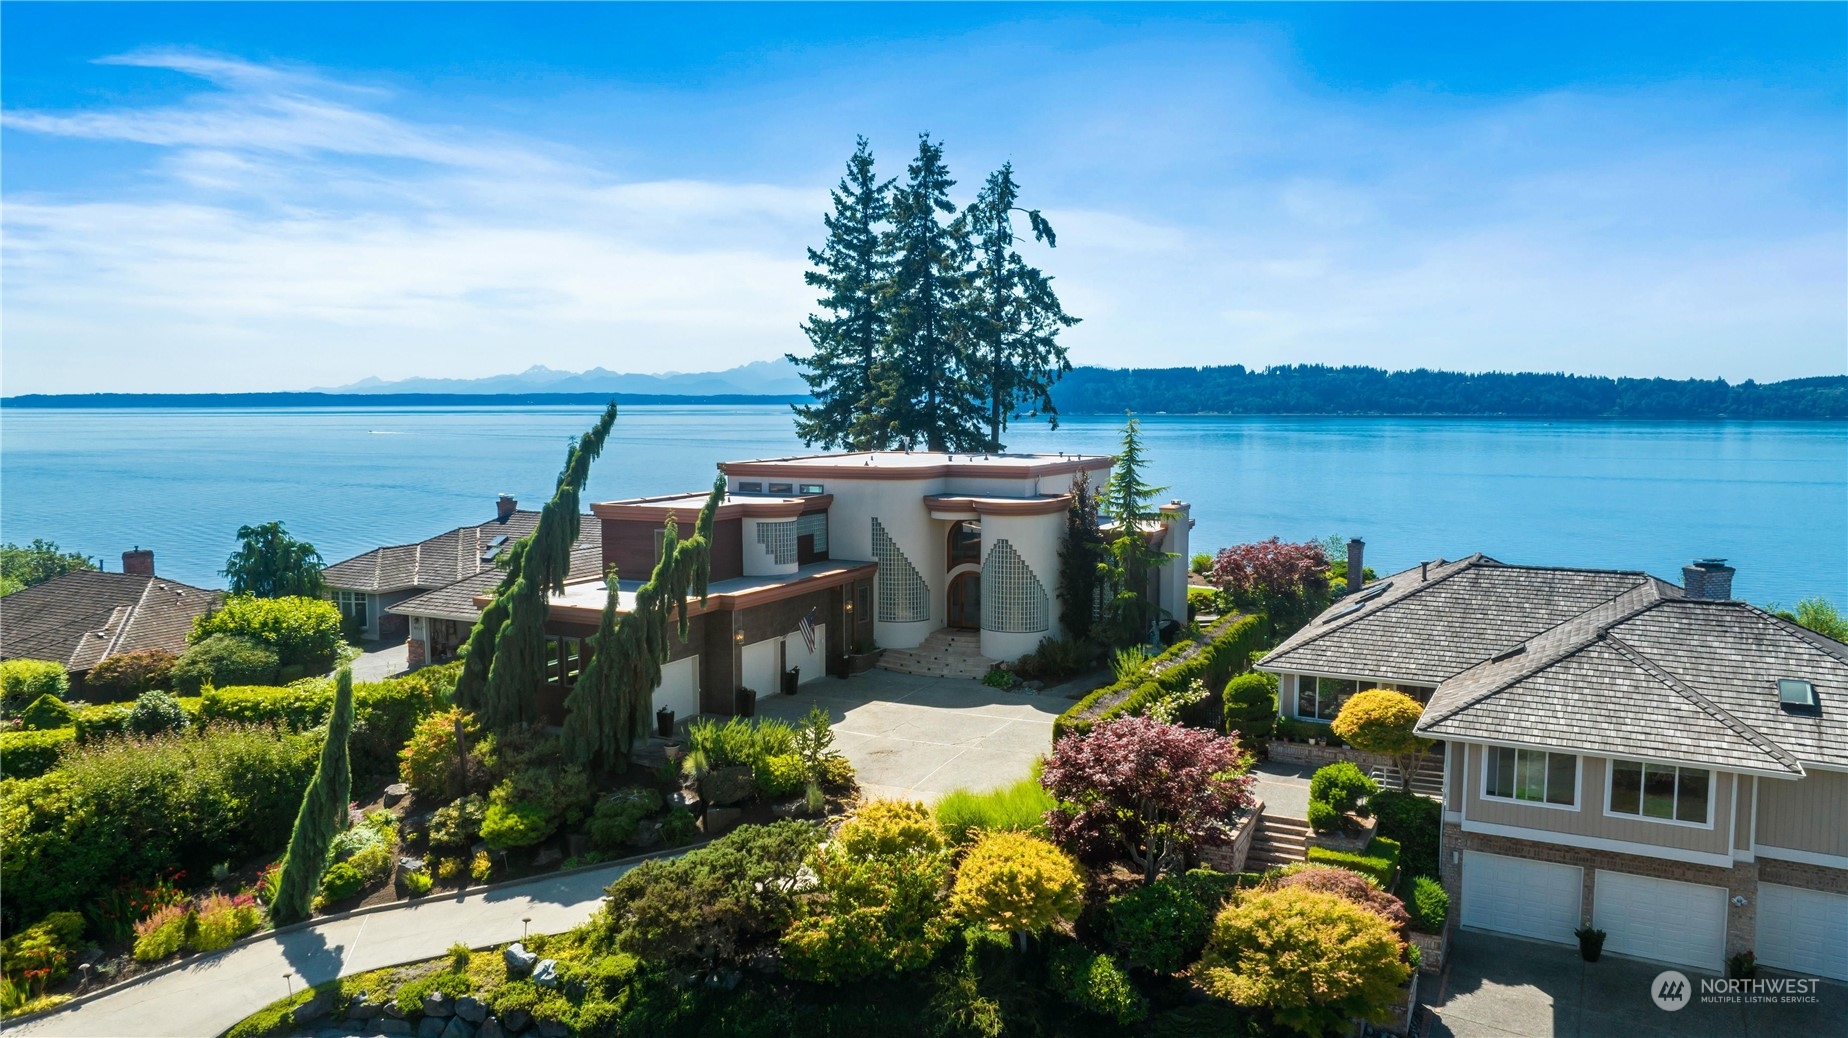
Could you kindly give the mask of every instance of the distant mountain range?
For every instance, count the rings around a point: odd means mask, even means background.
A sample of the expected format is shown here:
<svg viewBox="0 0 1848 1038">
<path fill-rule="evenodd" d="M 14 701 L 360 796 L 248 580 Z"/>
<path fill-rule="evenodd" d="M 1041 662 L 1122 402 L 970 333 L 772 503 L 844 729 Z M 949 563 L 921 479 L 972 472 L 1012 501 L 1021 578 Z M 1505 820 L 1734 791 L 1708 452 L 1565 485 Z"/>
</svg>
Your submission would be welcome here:
<svg viewBox="0 0 1848 1038">
<path fill-rule="evenodd" d="M 519 373 L 471 379 L 447 378 L 411 378 L 389 382 L 372 376 L 344 386 L 316 388 L 313 392 L 344 395 L 453 394 L 614 393 L 665 396 L 715 396 L 748 395 L 779 396 L 808 395 L 808 387 L 788 360 L 779 358 L 746 364 L 719 372 L 647 374 L 624 374 L 598 367 L 579 373 L 556 370 L 538 364 Z"/>
</svg>

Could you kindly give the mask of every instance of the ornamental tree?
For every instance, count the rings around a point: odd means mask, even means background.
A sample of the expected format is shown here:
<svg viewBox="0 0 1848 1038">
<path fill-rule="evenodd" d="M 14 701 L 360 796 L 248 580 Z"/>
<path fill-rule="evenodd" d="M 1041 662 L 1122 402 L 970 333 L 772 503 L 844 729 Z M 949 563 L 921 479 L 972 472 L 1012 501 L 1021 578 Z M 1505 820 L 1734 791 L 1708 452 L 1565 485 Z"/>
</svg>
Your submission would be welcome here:
<svg viewBox="0 0 1848 1038">
<path fill-rule="evenodd" d="M 1218 915 L 1197 975 L 1209 993 L 1269 1015 L 1276 1024 L 1310 1037 L 1345 1032 L 1354 1016 L 1385 1024 L 1410 971 L 1400 940 L 1386 919 L 1337 895 L 1299 887 L 1245 893 Z"/>
<path fill-rule="evenodd" d="M 351 669 L 342 668 L 337 677 L 335 699 L 318 766 L 303 796 L 278 880 L 274 902 L 269 909 L 273 923 L 280 926 L 309 916 L 335 834 L 347 825 L 351 783 L 348 745 L 354 717 Z"/>
<path fill-rule="evenodd" d="M 1431 741 L 1417 736 L 1415 730 L 1423 708 L 1415 699 L 1401 692 L 1376 688 L 1357 693 L 1345 702 L 1331 725 L 1333 733 L 1357 749 L 1392 757 L 1400 775 L 1402 791 L 1409 791 L 1425 750 L 1431 745 Z"/>
<path fill-rule="evenodd" d="M 1248 770 L 1252 759 L 1235 740 L 1208 730 L 1128 715 L 1101 722 L 1087 734 L 1072 732 L 1059 740 L 1041 775 L 1042 784 L 1061 805 L 1047 815 L 1056 842 L 1082 855 L 1124 854 L 1143 871 L 1145 883 L 1180 864 L 1186 850 L 1230 840 L 1229 818 L 1252 803 Z"/>
<path fill-rule="evenodd" d="M 957 874 L 950 902 L 951 911 L 971 922 L 992 930 L 1034 934 L 1057 922 L 1076 918 L 1081 906 L 1084 887 L 1083 875 L 1075 859 L 1049 842 L 1017 832 L 1001 831 L 985 834 L 965 855 Z"/>
<path fill-rule="evenodd" d="M 1402 940 L 1411 925 L 1411 917 L 1402 900 L 1381 888 L 1369 877 L 1346 868 L 1325 865 L 1299 864 L 1287 867 L 1283 876 L 1276 881 L 1277 888 L 1301 888 L 1337 895 L 1379 916 L 1390 924 Z"/>
<path fill-rule="evenodd" d="M 1317 542 L 1287 543 L 1275 537 L 1262 542 L 1243 544 L 1221 550 L 1215 558 L 1211 579 L 1240 609 L 1267 613 L 1279 638 L 1291 634 L 1328 605 L 1330 592 L 1328 578 L 1329 560 L 1323 547 Z"/>
<path fill-rule="evenodd" d="M 312 544 L 295 538 L 287 532 L 282 522 L 273 521 L 255 526 L 241 526 L 235 534 L 241 547 L 227 558 L 223 574 L 230 579 L 230 589 L 234 595 L 250 595 L 260 598 L 276 598 L 288 596 L 320 597 L 326 590 L 322 575 L 322 558 Z"/>
</svg>

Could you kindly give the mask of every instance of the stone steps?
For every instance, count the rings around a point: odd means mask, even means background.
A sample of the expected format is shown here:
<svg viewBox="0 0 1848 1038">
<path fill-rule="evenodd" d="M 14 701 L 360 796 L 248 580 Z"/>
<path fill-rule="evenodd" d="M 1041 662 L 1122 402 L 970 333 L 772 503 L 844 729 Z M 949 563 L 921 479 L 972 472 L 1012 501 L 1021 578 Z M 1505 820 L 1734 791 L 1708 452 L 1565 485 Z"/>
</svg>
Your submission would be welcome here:
<svg viewBox="0 0 1848 1038">
<path fill-rule="evenodd" d="M 979 654 L 979 632 L 955 631 L 945 628 L 934 632 L 914 649 L 884 649 L 877 665 L 880 669 L 901 673 L 932 677 L 980 680 L 996 662 Z"/>
<path fill-rule="evenodd" d="M 1306 821 L 1273 816 L 1267 813 L 1261 819 L 1247 856 L 1245 867 L 1248 871 L 1262 871 L 1304 861 L 1306 857 L 1307 841 L 1310 831 Z"/>
</svg>

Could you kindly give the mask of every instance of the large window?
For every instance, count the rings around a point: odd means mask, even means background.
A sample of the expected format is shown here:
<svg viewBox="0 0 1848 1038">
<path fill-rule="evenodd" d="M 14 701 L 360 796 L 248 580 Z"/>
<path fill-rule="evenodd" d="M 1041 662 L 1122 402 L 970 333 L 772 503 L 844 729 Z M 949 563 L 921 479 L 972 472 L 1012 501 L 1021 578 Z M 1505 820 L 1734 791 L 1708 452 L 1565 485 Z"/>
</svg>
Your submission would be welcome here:
<svg viewBox="0 0 1848 1038">
<path fill-rule="evenodd" d="M 1711 824 L 1711 773 L 1708 769 L 1694 768 L 1613 759 L 1610 770 L 1608 812 L 1615 815 L 1628 815 L 1656 820 L 1705 825 Z"/>
<path fill-rule="evenodd" d="M 794 520 L 780 522 L 767 522 L 759 521 L 756 525 L 756 536 L 758 542 L 772 558 L 775 565 L 791 565 L 797 562 L 798 521 Z"/>
<path fill-rule="evenodd" d="M 335 599 L 337 607 L 341 613 L 352 625 L 363 628 L 369 625 L 369 612 L 370 596 L 364 592 L 346 591 L 335 591 Z"/>
<path fill-rule="evenodd" d="M 1360 681 L 1303 675 L 1298 677 L 1297 713 L 1300 718 L 1331 721 L 1336 717 L 1342 704 L 1359 690 Z"/>
<path fill-rule="evenodd" d="M 1033 633 L 1049 630 L 1049 599 L 1042 583 L 1006 539 L 998 539 L 989 553 L 981 569 L 981 627 L 986 630 L 1007 633 Z"/>
<path fill-rule="evenodd" d="M 947 563 L 950 568 L 965 564 L 976 564 L 981 562 L 981 527 L 979 522 L 965 521 L 954 522 L 948 530 L 947 553 Z"/>
<path fill-rule="evenodd" d="M 812 512 L 800 514 L 796 522 L 796 537 L 809 536 L 811 539 L 811 550 L 816 556 L 825 557 L 828 552 L 828 512 Z"/>
<path fill-rule="evenodd" d="M 878 566 L 875 578 L 877 590 L 877 620 L 884 622 L 917 622 L 930 620 L 930 593 L 927 585 L 915 567 L 886 531 L 879 518 L 871 519 L 873 555 Z"/>
<path fill-rule="evenodd" d="M 1575 806 L 1578 763 L 1576 755 L 1490 746 L 1486 752 L 1486 768 L 1483 796 L 1568 807 Z"/>
</svg>

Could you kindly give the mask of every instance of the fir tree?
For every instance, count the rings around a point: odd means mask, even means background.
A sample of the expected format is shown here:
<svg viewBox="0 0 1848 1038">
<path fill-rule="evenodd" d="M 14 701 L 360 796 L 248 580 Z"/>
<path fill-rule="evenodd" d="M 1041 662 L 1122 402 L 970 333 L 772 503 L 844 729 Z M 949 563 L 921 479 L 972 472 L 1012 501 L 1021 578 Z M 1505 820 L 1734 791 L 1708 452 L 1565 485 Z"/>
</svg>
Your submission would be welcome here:
<svg viewBox="0 0 1848 1038">
<path fill-rule="evenodd" d="M 471 633 L 466 660 L 455 694 L 457 704 L 476 713 L 490 729 L 499 731 L 533 720 L 534 691 L 546 680 L 545 624 L 549 610 L 549 595 L 562 591 L 569 570 L 571 550 L 580 532 L 580 497 L 591 464 L 601 452 L 618 412 L 613 400 L 597 423 L 571 447 L 552 498 L 544 506 L 533 532 L 515 544 L 507 571 L 493 600 Z"/>
<path fill-rule="evenodd" d="M 1060 550 L 1061 577 L 1059 591 L 1061 622 L 1069 637 L 1086 640 L 1091 635 L 1098 609 L 1099 564 L 1106 558 L 1106 548 L 1099 529 L 1097 496 L 1091 487 L 1087 473 L 1079 472 L 1072 484 L 1072 501 L 1068 509 L 1066 535 Z"/>
<path fill-rule="evenodd" d="M 1126 646 L 1148 641 L 1150 625 L 1162 612 L 1148 596 L 1150 577 L 1155 567 L 1169 556 L 1151 546 L 1144 532 L 1160 515 L 1150 507 L 1156 496 L 1168 489 L 1144 483 L 1142 472 L 1145 463 L 1137 419 L 1128 414 L 1122 437 L 1122 445 L 1103 495 L 1102 508 L 1114 523 L 1106 561 L 1099 565 L 1099 578 L 1107 595 L 1102 612 L 1105 637 L 1111 645 Z"/>
<path fill-rule="evenodd" d="M 630 747 L 649 730 L 651 699 L 670 653 L 673 624 L 677 612 L 679 637 L 686 638 L 689 628 L 688 596 L 695 596 L 704 604 L 710 576 L 711 540 L 716 510 L 725 495 L 725 480 L 721 475 L 700 512 L 692 537 L 681 541 L 673 518 L 666 521 L 661 554 L 647 583 L 637 590 L 631 611 L 619 614 L 617 573 L 612 569 L 607 577 L 608 593 L 599 628 L 589 643 L 590 659 L 565 703 L 572 722 L 564 730 L 563 745 L 568 760 L 581 765 L 619 769 L 627 765 Z"/>
<path fill-rule="evenodd" d="M 979 392 L 970 386 L 964 313 L 966 238 L 941 218 L 956 212 L 947 192 L 955 183 L 943 161 L 943 148 L 920 134 L 918 155 L 907 168 L 907 183 L 893 194 L 891 227 L 882 244 L 892 266 L 887 311 L 890 364 L 881 372 L 874 406 L 886 415 L 896 443 L 910 449 L 920 445 L 931 451 L 980 449 L 985 438 L 979 429 Z"/>
<path fill-rule="evenodd" d="M 1072 368 L 1056 336 L 1078 321 L 1064 312 L 1048 278 L 1018 254 L 1012 221 L 1015 211 L 1026 214 L 1034 238 L 1056 248 L 1056 234 L 1038 210 L 1021 209 L 1010 162 L 990 176 L 977 199 L 962 215 L 961 224 L 973 241 L 974 265 L 970 274 L 964 319 L 971 346 L 968 357 L 973 389 L 985 396 L 987 436 L 981 450 L 1002 451 L 1001 435 L 1010 419 L 1026 408 L 1047 415 L 1053 428 L 1057 428 L 1057 412 L 1050 395 L 1051 386 Z"/>
<path fill-rule="evenodd" d="M 831 193 L 835 212 L 823 218 L 830 235 L 821 250 L 807 250 L 812 269 L 804 273 L 805 282 L 826 292 L 817 302 L 825 313 L 811 315 L 802 327 L 814 350 L 806 357 L 788 355 L 810 387 L 814 405 L 793 405 L 798 435 L 807 445 L 851 450 L 884 449 L 891 445 L 892 435 L 875 403 L 888 334 L 881 299 L 890 269 L 881 241 L 892 210 L 887 195 L 893 181 L 879 182 L 867 140 L 860 136 L 844 177 Z"/>
<path fill-rule="evenodd" d="M 349 742 L 354 714 L 351 669 L 341 668 L 336 679 L 336 692 L 319 763 L 301 803 L 278 880 L 270 913 L 273 924 L 282 925 L 306 918 L 311 912 L 334 837 L 347 824 L 351 785 Z"/>
</svg>

